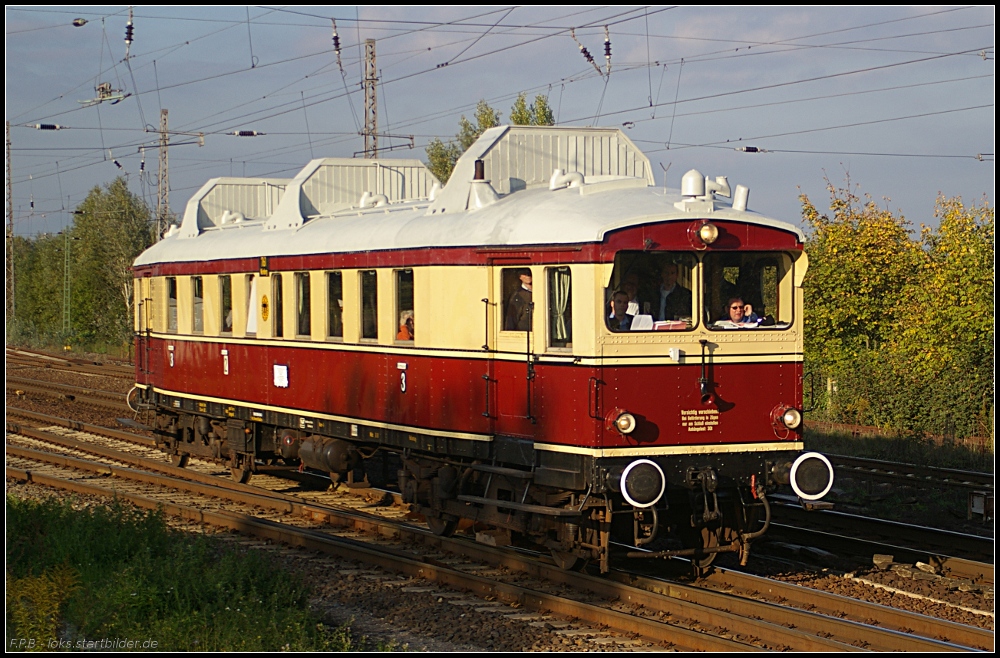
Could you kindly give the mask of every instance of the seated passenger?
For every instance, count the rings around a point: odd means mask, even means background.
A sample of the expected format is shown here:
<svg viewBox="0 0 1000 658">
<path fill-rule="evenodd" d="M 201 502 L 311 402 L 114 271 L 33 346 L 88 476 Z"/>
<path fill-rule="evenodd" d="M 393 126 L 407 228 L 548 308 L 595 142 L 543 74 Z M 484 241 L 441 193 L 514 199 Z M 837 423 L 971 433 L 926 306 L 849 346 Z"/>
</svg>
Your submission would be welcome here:
<svg viewBox="0 0 1000 658">
<path fill-rule="evenodd" d="M 737 324 L 751 324 L 755 325 L 759 324 L 760 320 L 750 304 L 745 304 L 743 299 L 738 296 L 728 298 L 726 306 L 727 312 L 720 322 L 729 322 Z"/>
<path fill-rule="evenodd" d="M 396 339 L 409 341 L 414 339 L 414 315 L 412 310 L 401 311 L 400 318 L 400 327 Z"/>
<path fill-rule="evenodd" d="M 628 293 L 622 290 L 618 290 L 613 294 L 612 299 L 613 313 L 608 319 L 608 326 L 611 331 L 618 332 L 629 331 L 634 315 L 628 313 L 630 303 Z"/>
</svg>

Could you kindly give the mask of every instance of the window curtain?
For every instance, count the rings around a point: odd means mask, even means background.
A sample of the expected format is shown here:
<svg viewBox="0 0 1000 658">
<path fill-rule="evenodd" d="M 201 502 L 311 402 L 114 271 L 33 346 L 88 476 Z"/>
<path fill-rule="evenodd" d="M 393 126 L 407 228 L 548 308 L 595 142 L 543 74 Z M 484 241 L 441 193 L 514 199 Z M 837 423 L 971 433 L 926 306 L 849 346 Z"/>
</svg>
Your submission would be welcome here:
<svg viewBox="0 0 1000 658">
<path fill-rule="evenodd" d="M 571 276 L 569 268 L 561 268 L 552 271 L 551 284 L 552 316 L 552 337 L 553 341 L 565 342 L 569 340 L 569 334 L 565 318 L 566 311 L 569 303 L 571 287 Z"/>
</svg>

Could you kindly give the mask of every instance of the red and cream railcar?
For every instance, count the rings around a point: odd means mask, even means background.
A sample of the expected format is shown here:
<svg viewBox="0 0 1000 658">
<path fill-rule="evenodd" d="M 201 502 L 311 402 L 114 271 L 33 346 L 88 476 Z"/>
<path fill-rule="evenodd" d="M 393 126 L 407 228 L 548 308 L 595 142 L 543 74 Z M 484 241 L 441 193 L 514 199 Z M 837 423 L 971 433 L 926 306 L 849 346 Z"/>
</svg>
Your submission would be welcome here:
<svg viewBox="0 0 1000 658">
<path fill-rule="evenodd" d="M 613 535 L 636 547 L 633 555 L 690 555 L 703 567 L 720 551 L 745 551 L 767 522 L 766 492 L 789 482 L 802 498 L 819 499 L 832 485 L 832 470 L 821 456 L 802 452 L 802 281 L 808 263 L 798 228 L 746 210 L 747 189 L 730 190 L 727 181 L 687 172 L 679 194 L 655 187 L 648 159 L 617 129 L 506 127 L 491 128 L 463 155 L 443 190 L 419 161 L 317 159 L 291 180 L 213 179 L 190 200 L 181 224 L 135 262 L 137 383 L 144 406 L 154 411 L 161 445 L 180 464 L 191 454 L 228 460 L 234 476 L 245 481 L 261 461 L 278 460 L 330 473 L 335 481 L 361 482 L 374 454 L 396 454 L 398 487 L 438 533 L 448 533 L 464 517 L 533 539 L 567 566 L 582 557 L 606 564 Z M 615 289 L 629 292 L 625 326 L 610 299 Z M 730 318 L 727 305 L 746 307 L 748 317 Z"/>
</svg>

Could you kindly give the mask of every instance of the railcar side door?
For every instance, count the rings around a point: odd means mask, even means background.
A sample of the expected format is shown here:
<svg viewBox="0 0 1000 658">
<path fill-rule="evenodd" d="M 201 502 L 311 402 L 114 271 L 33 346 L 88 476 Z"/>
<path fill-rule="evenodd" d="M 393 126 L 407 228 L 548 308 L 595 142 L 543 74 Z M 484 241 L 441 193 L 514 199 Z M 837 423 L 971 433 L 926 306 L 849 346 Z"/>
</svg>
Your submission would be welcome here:
<svg viewBox="0 0 1000 658">
<path fill-rule="evenodd" d="M 509 259 L 491 260 L 493 274 L 489 303 L 494 321 L 491 350 L 493 356 L 490 376 L 495 392 L 496 434 L 529 438 L 535 437 L 537 404 L 534 381 L 536 338 L 541 322 L 531 290 L 536 268 L 531 268 L 527 259 Z"/>
</svg>

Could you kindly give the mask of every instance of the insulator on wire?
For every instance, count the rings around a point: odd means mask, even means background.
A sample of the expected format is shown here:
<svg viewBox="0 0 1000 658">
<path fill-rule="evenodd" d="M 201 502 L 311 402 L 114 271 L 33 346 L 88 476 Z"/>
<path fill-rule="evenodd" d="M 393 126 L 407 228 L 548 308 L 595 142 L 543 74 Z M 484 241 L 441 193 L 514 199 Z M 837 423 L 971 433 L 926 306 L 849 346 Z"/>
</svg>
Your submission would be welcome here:
<svg viewBox="0 0 1000 658">
<path fill-rule="evenodd" d="M 123 169 L 123 167 L 120 162 L 116 159 L 114 161 L 113 159 L 113 164 L 119 169 Z"/>
<path fill-rule="evenodd" d="M 234 131 L 228 134 L 235 136 L 244 137 L 252 137 L 259 136 L 267 134 L 265 133 L 253 130 L 240 130 L 238 131 Z"/>
<path fill-rule="evenodd" d="M 332 39 L 338 66 L 343 75 L 344 74 L 341 56 L 341 46 L 336 24 L 335 19 L 331 18 L 332 26 Z"/>
<path fill-rule="evenodd" d="M 605 39 L 604 48 L 606 61 L 606 65 L 607 73 L 610 74 L 611 64 L 611 46 L 609 30 L 607 26 L 605 26 Z"/>
<path fill-rule="evenodd" d="M 765 153 L 769 152 L 768 150 L 761 148 L 753 146 L 745 146 L 741 147 L 736 147 L 735 150 L 737 151 L 751 153 Z"/>
<path fill-rule="evenodd" d="M 64 127 L 57 124 L 35 124 L 35 129 L 40 130 L 60 130 Z"/>
<path fill-rule="evenodd" d="M 126 48 L 125 59 L 128 60 L 129 56 L 130 47 L 133 41 L 134 30 L 133 21 L 133 10 L 131 6 L 129 9 L 129 15 L 125 32 L 125 40 Z"/>
<path fill-rule="evenodd" d="M 575 29 L 571 27 L 571 36 L 578 46 L 581 53 L 584 57 L 595 69 L 600 75 L 604 75 L 587 48 L 576 38 Z"/>
</svg>

